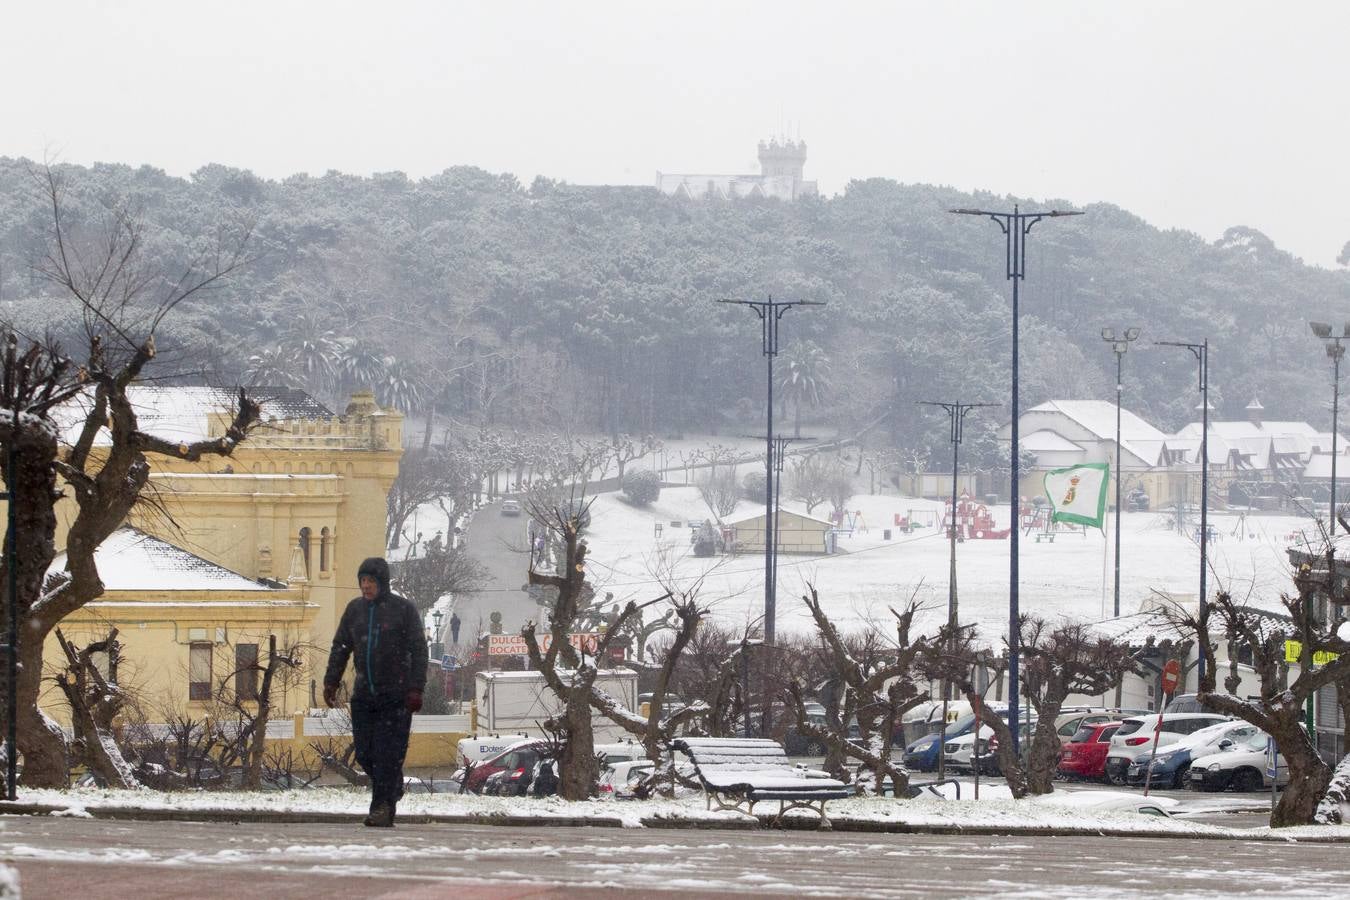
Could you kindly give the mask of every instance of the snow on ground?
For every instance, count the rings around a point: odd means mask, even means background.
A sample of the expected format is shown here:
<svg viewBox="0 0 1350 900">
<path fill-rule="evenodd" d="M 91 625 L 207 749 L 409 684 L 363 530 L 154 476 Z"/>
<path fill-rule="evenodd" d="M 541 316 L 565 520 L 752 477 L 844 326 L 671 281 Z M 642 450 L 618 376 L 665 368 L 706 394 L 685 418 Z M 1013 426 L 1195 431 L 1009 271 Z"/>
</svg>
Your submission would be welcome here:
<svg viewBox="0 0 1350 900">
<path fill-rule="evenodd" d="M 777 632 L 809 632 L 811 621 L 799 597 L 814 583 L 834 620 L 846 628 L 888 617 L 886 608 L 915 596 L 933 608 L 930 623 L 944 617 L 948 591 L 949 543 L 938 526 L 942 503 L 890 495 L 858 495 L 848 504 L 861 524 L 839 538 L 840 553 L 832 556 L 781 555 L 779 562 Z M 591 511 L 589 572 L 599 591 L 613 591 L 616 600 L 655 598 L 671 579 L 685 589 L 703 579 L 699 597 L 712 606 L 714 616 L 734 626 L 760 616 L 763 608 L 764 560 L 761 553 L 701 559 L 692 557 L 688 527 L 671 527 L 671 521 L 701 521 L 712 516 L 693 487 L 664 488 L 658 502 L 646 508 L 630 506 L 617 492 L 597 496 Z M 1024 534 L 1020 542 L 1020 605 L 1023 612 L 1092 621 L 1109 617 L 1112 603 L 1111 531 L 1059 531 L 1052 543 Z M 1308 518 L 1210 512 L 1210 523 L 1217 537 L 1209 547 L 1209 590 L 1223 588 L 1260 606 L 1279 609 L 1279 593 L 1292 587 L 1286 549 L 1295 535 L 1314 532 Z M 1122 528 L 1121 579 L 1122 613 L 1132 613 L 1160 593 L 1193 602 L 1198 592 L 1199 546 L 1193 538 L 1173 530 L 1168 513 L 1124 513 Z M 1010 540 L 970 540 L 957 545 L 960 619 L 977 623 L 988 640 L 1005 633 L 1007 620 Z M 896 515 L 929 524 L 907 535 L 894 527 Z M 764 505 L 742 500 L 734 516 L 763 512 Z M 1010 514 L 1006 506 L 991 508 L 997 524 L 1006 525 Z M 803 504 L 784 501 L 783 508 L 805 513 Z M 829 514 L 826 503 L 813 510 L 818 518 Z"/>
<path fill-rule="evenodd" d="M 868 823 L 880 829 L 899 827 L 970 829 L 1063 829 L 1090 832 L 1171 834 L 1236 838 L 1267 836 L 1271 829 L 1228 828 L 1173 818 L 1152 816 L 1121 809 L 1102 809 L 1107 792 L 1081 792 L 1099 795 L 1080 800 L 1077 792 L 1061 792 L 1031 801 L 1014 801 L 991 786 L 978 801 L 967 796 L 962 801 L 924 796 L 913 800 L 867 797 L 830 801 L 827 808 L 831 821 Z M 172 810 L 205 814 L 260 813 L 365 815 L 370 797 L 364 790 L 336 787 L 282 792 L 172 793 L 84 788 L 67 790 L 21 789 L 17 801 L 83 812 L 104 808 Z M 708 811 L 700 794 L 670 800 L 565 802 L 557 798 L 509 798 L 451 794 L 408 794 L 399 804 L 399 814 L 452 818 L 619 821 L 624 827 L 643 827 L 643 820 L 740 823 L 747 817 L 731 811 Z M 1277 835 L 1315 839 L 1347 838 L 1347 829 L 1339 825 L 1279 831 Z M 774 804 L 762 804 L 758 813 L 776 813 Z M 789 814 L 815 818 L 814 814 L 795 811 Z"/>
</svg>

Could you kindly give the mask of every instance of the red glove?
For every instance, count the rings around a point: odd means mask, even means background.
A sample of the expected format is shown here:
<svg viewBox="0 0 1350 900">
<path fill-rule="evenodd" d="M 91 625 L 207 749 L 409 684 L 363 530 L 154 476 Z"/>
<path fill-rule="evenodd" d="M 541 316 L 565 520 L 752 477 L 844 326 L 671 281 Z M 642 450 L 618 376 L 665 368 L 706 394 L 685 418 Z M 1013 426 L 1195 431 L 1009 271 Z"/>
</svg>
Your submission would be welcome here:
<svg viewBox="0 0 1350 900">
<path fill-rule="evenodd" d="M 405 706 L 410 713 L 415 713 L 419 712 L 423 704 L 423 691 L 415 689 L 411 689 L 406 693 L 405 700 Z"/>
</svg>

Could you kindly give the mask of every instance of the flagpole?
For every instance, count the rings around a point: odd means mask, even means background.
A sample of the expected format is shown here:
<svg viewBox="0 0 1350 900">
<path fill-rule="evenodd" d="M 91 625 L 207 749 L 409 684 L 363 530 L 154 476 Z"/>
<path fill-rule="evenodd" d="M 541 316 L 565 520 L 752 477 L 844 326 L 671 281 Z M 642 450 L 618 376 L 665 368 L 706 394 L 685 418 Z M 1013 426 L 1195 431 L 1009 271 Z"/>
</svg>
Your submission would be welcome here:
<svg viewBox="0 0 1350 900">
<path fill-rule="evenodd" d="M 1102 562 L 1101 595 L 1101 617 L 1104 621 L 1106 615 L 1106 604 L 1110 551 L 1111 544 L 1106 526 L 1109 521 L 1109 516 L 1103 519 L 1103 534 L 1104 538 Z"/>
</svg>

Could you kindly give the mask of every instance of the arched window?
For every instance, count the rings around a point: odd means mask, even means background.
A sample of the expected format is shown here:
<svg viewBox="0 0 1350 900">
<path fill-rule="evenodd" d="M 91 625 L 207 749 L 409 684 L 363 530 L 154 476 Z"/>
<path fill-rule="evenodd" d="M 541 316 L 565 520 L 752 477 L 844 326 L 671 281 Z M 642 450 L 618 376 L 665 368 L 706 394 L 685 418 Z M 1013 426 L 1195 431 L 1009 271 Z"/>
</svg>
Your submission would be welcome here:
<svg viewBox="0 0 1350 900">
<path fill-rule="evenodd" d="M 320 543 L 320 573 L 327 573 L 330 569 L 330 548 L 331 536 L 328 527 L 321 528 Z"/>
<path fill-rule="evenodd" d="M 302 527 L 299 533 L 299 544 L 304 562 L 306 578 L 311 576 L 311 530 L 307 527 Z"/>
</svg>

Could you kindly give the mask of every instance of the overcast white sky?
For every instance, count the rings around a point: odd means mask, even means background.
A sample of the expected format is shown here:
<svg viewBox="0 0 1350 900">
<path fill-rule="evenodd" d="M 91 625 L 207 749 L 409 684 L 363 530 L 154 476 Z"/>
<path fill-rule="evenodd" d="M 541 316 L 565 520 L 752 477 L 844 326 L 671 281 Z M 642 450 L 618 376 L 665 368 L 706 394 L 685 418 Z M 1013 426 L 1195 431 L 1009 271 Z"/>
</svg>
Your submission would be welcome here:
<svg viewBox="0 0 1350 900">
<path fill-rule="evenodd" d="M 209 161 L 245 168 L 274 179 L 294 173 L 402 171 L 418 177 L 463 163 L 516 174 L 526 185 L 537 173 L 578 183 L 653 183 L 655 172 L 756 172 L 755 143 L 776 133 L 800 134 L 809 144 L 808 172 L 827 194 L 841 191 L 850 179 L 876 176 L 1081 203 L 1113 202 L 1160 226 L 1188 228 L 1212 240 L 1231 224 L 1254 226 L 1306 261 L 1330 267 L 1350 235 L 1350 3 L 1146 2 L 702 3 L 572 2 L 165 2 L 48 0 L 8 7 L 0 42 L 0 155 L 149 164 L 183 176 Z"/>
</svg>

